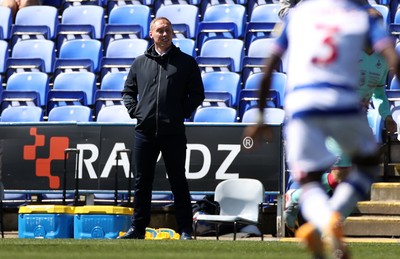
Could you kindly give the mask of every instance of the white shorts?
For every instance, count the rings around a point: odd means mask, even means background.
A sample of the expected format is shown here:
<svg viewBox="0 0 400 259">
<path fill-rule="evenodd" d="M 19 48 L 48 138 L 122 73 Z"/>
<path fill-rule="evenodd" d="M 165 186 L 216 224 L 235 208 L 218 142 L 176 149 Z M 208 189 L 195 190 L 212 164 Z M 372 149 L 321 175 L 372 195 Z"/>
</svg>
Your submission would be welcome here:
<svg viewBox="0 0 400 259">
<path fill-rule="evenodd" d="M 310 172 L 324 171 L 330 168 L 337 160 L 337 156 L 329 151 L 326 145 L 326 139 L 331 136 L 340 146 L 344 154 L 351 158 L 357 155 L 373 155 L 377 150 L 377 145 L 372 132 L 365 115 L 350 115 L 339 117 L 326 116 L 324 117 L 312 117 L 289 120 L 285 128 L 287 162 L 293 176 L 297 181 Z"/>
</svg>

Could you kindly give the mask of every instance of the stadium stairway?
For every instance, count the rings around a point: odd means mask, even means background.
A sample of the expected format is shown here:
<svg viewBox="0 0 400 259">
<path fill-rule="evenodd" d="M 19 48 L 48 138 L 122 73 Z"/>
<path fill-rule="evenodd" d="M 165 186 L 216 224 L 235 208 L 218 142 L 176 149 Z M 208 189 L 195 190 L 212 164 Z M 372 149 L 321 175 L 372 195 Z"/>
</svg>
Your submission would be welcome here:
<svg viewBox="0 0 400 259">
<path fill-rule="evenodd" d="M 344 235 L 351 237 L 400 237 L 400 183 L 396 182 L 379 182 L 373 184 L 371 190 L 371 196 L 370 201 L 363 201 L 358 203 L 355 211 L 344 221 Z"/>
</svg>

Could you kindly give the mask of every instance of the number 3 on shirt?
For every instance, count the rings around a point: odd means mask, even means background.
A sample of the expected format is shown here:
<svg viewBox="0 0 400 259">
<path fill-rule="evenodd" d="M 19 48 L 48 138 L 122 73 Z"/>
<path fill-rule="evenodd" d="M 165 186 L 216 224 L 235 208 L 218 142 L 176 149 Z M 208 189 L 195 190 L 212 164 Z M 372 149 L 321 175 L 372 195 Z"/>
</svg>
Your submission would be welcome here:
<svg viewBox="0 0 400 259">
<path fill-rule="evenodd" d="M 340 30 L 336 27 L 335 27 L 327 25 L 322 25 L 320 24 L 316 26 L 317 32 L 318 33 L 323 33 L 324 35 L 322 38 L 322 47 L 328 50 L 327 51 L 327 52 L 322 55 L 317 55 L 312 58 L 312 63 L 318 65 L 326 65 L 335 61 L 337 57 L 337 47 L 334 38 L 335 34 Z"/>
</svg>

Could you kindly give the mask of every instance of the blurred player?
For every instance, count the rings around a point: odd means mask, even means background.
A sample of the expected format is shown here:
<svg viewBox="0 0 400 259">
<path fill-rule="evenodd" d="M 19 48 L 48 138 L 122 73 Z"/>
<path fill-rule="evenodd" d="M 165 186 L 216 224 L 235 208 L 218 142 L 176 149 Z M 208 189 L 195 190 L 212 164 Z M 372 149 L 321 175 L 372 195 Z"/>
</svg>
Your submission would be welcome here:
<svg viewBox="0 0 400 259">
<path fill-rule="evenodd" d="M 302 192 L 299 200 L 303 215 L 307 222 L 298 229 L 296 234 L 306 245 L 316 258 L 325 258 L 323 237 L 329 243 L 333 258 L 349 258 L 349 254 L 342 240 L 342 215 L 348 215 L 359 200 L 367 198 L 371 184 L 379 169 L 380 161 L 376 142 L 360 105 L 360 100 L 357 90 L 359 82 L 358 69 L 359 56 L 363 48 L 368 44 L 385 57 L 389 66 L 397 76 L 400 76 L 399 61 L 391 39 L 378 18 L 371 17 L 364 9 L 347 0 L 307 0 L 292 10 L 282 31 L 271 51 L 271 57 L 267 60 L 260 92 L 260 100 L 265 100 L 271 83 L 271 76 L 273 69 L 286 50 L 289 62 L 287 72 L 288 77 L 285 104 L 288 120 L 285 128 L 287 161 L 295 180 L 301 184 Z M 327 148 L 325 142 L 328 137 L 333 138 L 340 146 L 344 154 L 350 157 L 353 165 L 351 172 L 336 188 L 335 194 L 330 198 L 321 186 L 321 177 L 337 159 Z M 254 138 L 268 135 L 269 130 L 263 123 L 264 102 L 259 102 L 260 115 L 259 123 L 246 128 L 245 134 Z"/>
</svg>

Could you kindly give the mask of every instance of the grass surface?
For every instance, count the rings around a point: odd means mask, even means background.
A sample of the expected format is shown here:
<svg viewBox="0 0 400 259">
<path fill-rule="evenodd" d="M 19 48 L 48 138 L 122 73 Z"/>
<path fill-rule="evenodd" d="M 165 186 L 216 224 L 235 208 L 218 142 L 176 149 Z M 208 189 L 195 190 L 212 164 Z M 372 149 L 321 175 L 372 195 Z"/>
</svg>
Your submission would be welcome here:
<svg viewBox="0 0 400 259">
<path fill-rule="evenodd" d="M 55 258 L 57 259 L 68 258 L 163 258 L 167 259 L 192 258 L 221 259 L 244 258 L 254 259 L 259 258 L 299 259 L 312 257 L 296 242 L 258 241 L 248 241 L 242 240 L 238 241 L 210 240 L 185 241 L 163 240 L 152 241 L 148 240 L 103 240 L 47 239 L 24 239 L 10 238 L 8 239 L 0 239 L 0 258 L 27 258 L 31 259 L 38 258 Z M 396 258 L 400 258 L 400 245 L 395 243 L 388 244 L 384 243 L 353 243 L 349 244 L 353 259 L 379 258 L 383 259 Z"/>
</svg>

